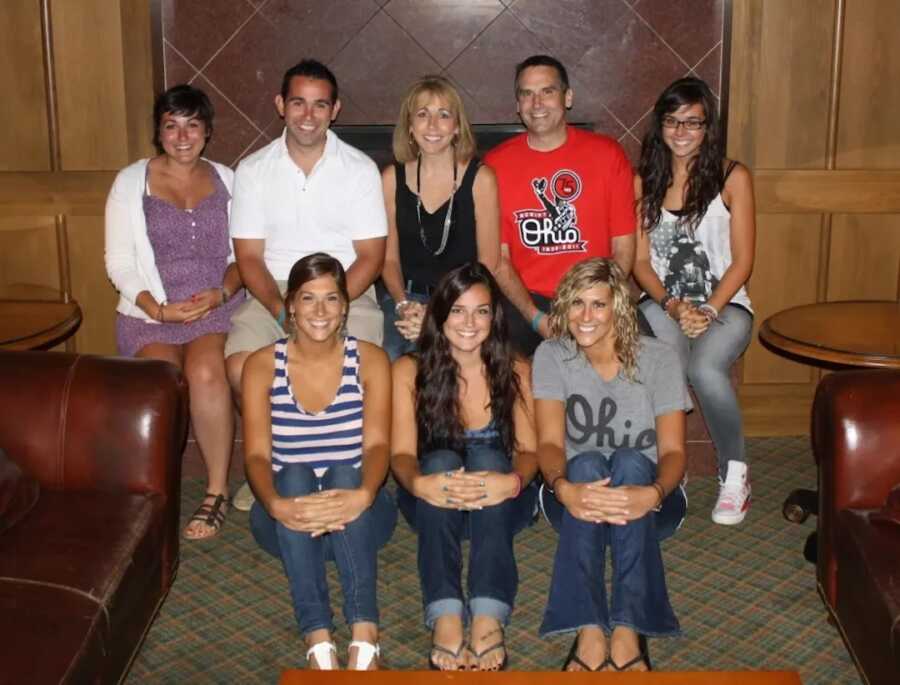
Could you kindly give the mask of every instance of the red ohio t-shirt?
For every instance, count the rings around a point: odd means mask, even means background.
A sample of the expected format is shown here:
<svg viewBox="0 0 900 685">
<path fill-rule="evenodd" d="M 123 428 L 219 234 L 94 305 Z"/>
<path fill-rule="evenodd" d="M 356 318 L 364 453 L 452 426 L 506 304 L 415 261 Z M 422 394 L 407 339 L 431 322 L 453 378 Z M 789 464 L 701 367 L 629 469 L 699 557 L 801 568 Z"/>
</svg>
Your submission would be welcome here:
<svg viewBox="0 0 900 685">
<path fill-rule="evenodd" d="M 499 187 L 501 222 L 501 242 L 508 246 L 511 261 L 527 289 L 551 298 L 560 280 L 571 266 L 589 257 L 610 257 L 612 253 L 612 238 L 635 233 L 636 224 L 632 167 L 620 145 L 611 138 L 569 126 L 566 141 L 560 148 L 547 152 L 530 149 L 525 132 L 502 143 L 488 153 L 483 160 L 496 172 Z"/>
</svg>

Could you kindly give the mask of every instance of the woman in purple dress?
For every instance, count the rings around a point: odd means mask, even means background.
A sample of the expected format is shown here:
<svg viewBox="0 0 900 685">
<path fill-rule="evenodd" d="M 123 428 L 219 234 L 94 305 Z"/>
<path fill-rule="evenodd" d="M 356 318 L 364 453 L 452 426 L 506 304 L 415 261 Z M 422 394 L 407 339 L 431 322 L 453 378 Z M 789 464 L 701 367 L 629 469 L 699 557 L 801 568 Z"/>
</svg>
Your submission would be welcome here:
<svg viewBox="0 0 900 685">
<path fill-rule="evenodd" d="M 224 368 L 224 343 L 234 309 L 239 305 L 241 282 L 229 242 L 228 221 L 233 172 L 226 167 L 200 157 L 213 129 L 213 108 L 205 93 L 186 84 L 171 88 L 157 98 L 154 109 L 156 157 L 140 160 L 122 170 L 115 180 L 106 204 L 105 260 L 108 275 L 120 294 L 116 327 L 118 352 L 122 355 L 166 360 L 182 369 L 188 381 L 193 432 L 207 467 L 208 493 L 183 532 L 186 539 L 214 537 L 224 521 L 228 500 L 227 477 L 234 432 L 232 399 Z"/>
</svg>

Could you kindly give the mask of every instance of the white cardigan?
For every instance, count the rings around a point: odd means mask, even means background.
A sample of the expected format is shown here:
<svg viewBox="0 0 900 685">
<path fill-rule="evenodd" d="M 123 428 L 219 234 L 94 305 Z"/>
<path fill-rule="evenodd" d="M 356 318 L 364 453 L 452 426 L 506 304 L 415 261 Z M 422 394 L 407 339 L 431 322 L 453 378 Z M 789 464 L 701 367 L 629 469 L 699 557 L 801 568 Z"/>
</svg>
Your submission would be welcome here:
<svg viewBox="0 0 900 685">
<path fill-rule="evenodd" d="M 155 260 L 154 254 L 148 235 L 143 206 L 147 166 L 150 159 L 142 159 L 121 170 L 114 181 L 107 200 L 105 214 L 105 263 L 108 276 L 120 295 L 116 310 L 122 314 L 154 322 L 135 302 L 140 292 L 148 290 L 159 303 L 165 302 L 167 298 Z M 232 193 L 234 172 L 226 166 L 209 160 L 205 160 L 213 166 L 230 194 Z M 229 239 L 229 263 L 234 261 L 233 250 Z M 231 201 L 227 208 L 230 216 Z"/>
</svg>

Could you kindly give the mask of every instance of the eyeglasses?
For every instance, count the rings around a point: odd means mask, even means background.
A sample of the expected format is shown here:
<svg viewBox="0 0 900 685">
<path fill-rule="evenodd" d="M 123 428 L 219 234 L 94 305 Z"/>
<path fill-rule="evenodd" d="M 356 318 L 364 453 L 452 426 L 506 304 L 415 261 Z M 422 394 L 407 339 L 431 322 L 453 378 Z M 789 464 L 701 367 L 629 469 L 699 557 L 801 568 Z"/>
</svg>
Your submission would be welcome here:
<svg viewBox="0 0 900 685">
<path fill-rule="evenodd" d="M 706 119 L 691 118 L 684 120 L 680 120 L 673 116 L 669 115 L 666 115 L 662 117 L 661 123 L 663 128 L 676 130 L 680 127 L 690 131 L 698 131 L 706 125 Z"/>
</svg>

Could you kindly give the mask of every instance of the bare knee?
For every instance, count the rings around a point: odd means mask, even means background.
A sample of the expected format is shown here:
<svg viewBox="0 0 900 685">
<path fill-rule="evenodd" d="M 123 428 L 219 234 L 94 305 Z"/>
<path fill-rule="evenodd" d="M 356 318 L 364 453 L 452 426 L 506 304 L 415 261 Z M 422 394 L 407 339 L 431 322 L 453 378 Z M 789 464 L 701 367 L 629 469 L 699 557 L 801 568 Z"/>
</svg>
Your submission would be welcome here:
<svg viewBox="0 0 900 685">
<path fill-rule="evenodd" d="M 188 358 L 184 371 L 192 394 L 197 393 L 211 392 L 222 393 L 228 390 L 224 361 L 220 358 L 209 355 L 197 358 Z"/>
<path fill-rule="evenodd" d="M 233 354 L 226 358 L 225 363 L 226 373 L 228 381 L 236 398 L 240 398 L 241 380 L 243 368 L 249 353 L 245 352 L 241 352 Z"/>
</svg>

